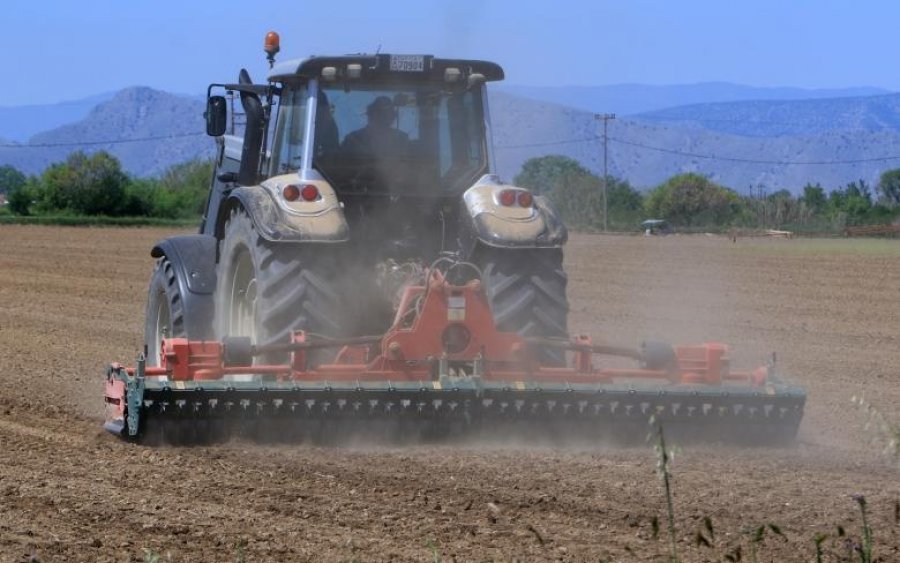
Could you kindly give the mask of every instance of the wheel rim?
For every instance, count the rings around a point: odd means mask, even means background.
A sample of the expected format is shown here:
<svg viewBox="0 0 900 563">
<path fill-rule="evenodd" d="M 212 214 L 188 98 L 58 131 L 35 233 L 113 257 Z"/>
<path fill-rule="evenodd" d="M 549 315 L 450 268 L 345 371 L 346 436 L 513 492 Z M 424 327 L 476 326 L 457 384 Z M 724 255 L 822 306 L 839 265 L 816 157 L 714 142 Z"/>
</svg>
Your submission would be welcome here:
<svg viewBox="0 0 900 563">
<path fill-rule="evenodd" d="M 148 345 L 148 365 L 155 366 L 159 364 L 160 354 L 162 347 L 162 341 L 171 336 L 172 328 L 171 313 L 167 298 L 163 291 L 158 297 L 158 303 L 155 318 L 155 325 L 152 338 Z"/>
<path fill-rule="evenodd" d="M 250 337 L 255 343 L 256 339 L 257 282 L 254 265 L 248 251 L 244 250 L 238 253 L 234 262 L 234 268 L 228 295 L 227 320 L 227 334 L 231 336 L 241 336 Z"/>
</svg>

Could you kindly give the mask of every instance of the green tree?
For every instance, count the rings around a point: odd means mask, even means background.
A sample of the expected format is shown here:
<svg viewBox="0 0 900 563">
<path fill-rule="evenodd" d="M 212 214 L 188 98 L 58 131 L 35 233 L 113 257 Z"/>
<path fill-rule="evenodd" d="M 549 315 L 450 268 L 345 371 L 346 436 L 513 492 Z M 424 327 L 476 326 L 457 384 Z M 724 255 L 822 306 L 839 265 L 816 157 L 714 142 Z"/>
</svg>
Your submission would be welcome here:
<svg viewBox="0 0 900 563">
<path fill-rule="evenodd" d="M 196 217 L 202 214 L 208 196 L 214 165 L 213 160 L 203 159 L 196 159 L 174 165 L 167 169 L 156 183 L 156 190 L 153 198 L 152 213 L 156 217 L 175 218 L 189 218 Z"/>
<path fill-rule="evenodd" d="M 828 201 L 829 212 L 838 222 L 847 225 L 860 225 L 868 223 L 871 219 L 870 215 L 873 210 L 871 190 L 865 182 L 861 180 L 857 182 L 852 182 L 843 188 L 834 190 L 829 194 Z"/>
<path fill-rule="evenodd" d="M 565 222 L 571 226 L 589 228 L 598 228 L 602 226 L 603 216 L 603 184 L 601 178 L 591 172 L 574 159 L 558 155 L 552 155 L 529 159 L 524 164 L 522 170 L 514 179 L 515 184 L 548 197 L 556 206 Z M 615 228 L 631 228 L 639 220 L 643 204 L 643 195 L 626 181 L 608 175 L 607 180 L 608 210 L 610 224 Z"/>
<path fill-rule="evenodd" d="M 887 170 L 881 175 L 877 187 L 881 201 L 889 205 L 895 205 L 900 204 L 900 169 Z"/>
<path fill-rule="evenodd" d="M 715 183 L 703 176 L 693 173 L 686 173 L 671 178 L 650 192 L 645 199 L 645 211 L 654 218 L 666 219 L 676 225 L 691 226 L 726 225 L 730 223 L 737 215 L 740 209 L 740 199 L 737 193 Z"/>
<path fill-rule="evenodd" d="M 818 214 L 824 211 L 827 203 L 827 197 L 824 190 L 820 184 L 816 183 L 815 185 L 807 184 L 803 189 L 803 193 L 800 197 L 799 200 L 812 214 Z"/>
<path fill-rule="evenodd" d="M 69 155 L 65 162 L 51 165 L 41 176 L 41 208 L 46 211 L 65 211 L 85 215 L 117 215 L 121 210 L 125 197 L 125 188 L 129 181 L 118 160 L 107 152 L 101 151 L 89 156 L 83 152 L 79 151 Z"/>
<path fill-rule="evenodd" d="M 564 178 L 571 182 L 574 178 L 592 176 L 591 172 L 574 159 L 559 155 L 550 155 L 528 159 L 524 164 L 520 172 L 513 180 L 515 185 L 528 189 L 536 194 L 552 196 L 554 191 Z"/>
<path fill-rule="evenodd" d="M 609 204 L 610 209 L 625 212 L 640 212 L 643 208 L 643 194 L 639 191 L 632 187 L 628 181 L 619 179 L 612 176 L 607 177 Z"/>
<path fill-rule="evenodd" d="M 159 181 L 155 179 L 132 178 L 126 186 L 122 206 L 120 210 L 121 215 L 133 217 L 144 216 L 158 216 L 156 210 L 158 195 L 160 190 L 159 185 Z"/>
<path fill-rule="evenodd" d="M 771 222 L 767 220 L 767 224 L 771 224 L 779 227 L 789 224 L 799 223 L 801 219 L 802 210 L 798 200 L 794 198 L 790 191 L 786 189 L 782 189 L 775 192 L 768 196 L 766 208 Z"/>
<path fill-rule="evenodd" d="M 0 194 L 7 194 L 25 185 L 27 179 L 23 173 L 14 167 L 9 165 L 0 166 Z"/>
<path fill-rule="evenodd" d="M 10 190 L 7 195 L 8 207 L 13 214 L 26 216 L 30 215 L 35 201 L 39 199 L 40 185 L 35 178 L 30 178 L 24 183 Z"/>
<path fill-rule="evenodd" d="M 601 226 L 603 214 L 603 203 L 601 182 L 599 178 L 590 173 L 586 175 L 575 172 L 559 178 L 553 188 L 551 198 L 559 211 L 565 223 L 570 226 L 590 228 Z"/>
<path fill-rule="evenodd" d="M 628 181 L 609 176 L 607 177 L 609 204 L 609 221 L 612 228 L 621 229 L 630 229 L 636 226 L 642 218 L 644 206 L 644 195 L 638 190 L 632 187 Z"/>
</svg>

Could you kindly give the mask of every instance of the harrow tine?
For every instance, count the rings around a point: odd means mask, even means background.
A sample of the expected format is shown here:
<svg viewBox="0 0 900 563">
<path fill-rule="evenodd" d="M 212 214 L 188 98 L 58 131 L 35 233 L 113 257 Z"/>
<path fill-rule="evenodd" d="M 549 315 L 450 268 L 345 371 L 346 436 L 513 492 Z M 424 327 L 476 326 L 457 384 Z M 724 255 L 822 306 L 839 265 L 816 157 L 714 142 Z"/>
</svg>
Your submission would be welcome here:
<svg viewBox="0 0 900 563">
<path fill-rule="evenodd" d="M 791 442 L 801 419 L 805 396 L 684 392 L 650 392 L 630 390 L 574 393 L 563 391 L 524 392 L 504 390 L 482 395 L 455 391 L 440 395 L 393 391 L 366 394 L 360 391 L 259 391 L 176 391 L 166 390 L 147 390 L 138 439 L 145 444 L 203 445 L 244 438 L 263 443 L 312 443 L 322 445 L 349 443 L 385 443 L 395 445 L 439 441 L 482 440 L 501 444 L 518 437 L 532 443 L 553 445 L 642 444 L 652 429 L 648 424 L 652 419 L 663 425 L 674 441 L 717 441 L 747 444 L 782 444 Z"/>
</svg>

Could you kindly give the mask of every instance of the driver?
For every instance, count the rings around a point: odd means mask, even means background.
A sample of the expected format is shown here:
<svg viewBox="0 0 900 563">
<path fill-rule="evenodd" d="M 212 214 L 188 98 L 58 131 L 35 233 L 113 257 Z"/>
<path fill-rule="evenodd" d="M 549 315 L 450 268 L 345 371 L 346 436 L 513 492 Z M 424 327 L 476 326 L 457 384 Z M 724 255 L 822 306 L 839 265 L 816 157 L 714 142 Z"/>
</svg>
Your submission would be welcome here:
<svg viewBox="0 0 900 563">
<path fill-rule="evenodd" d="M 392 101 L 386 96 L 379 96 L 368 105 L 366 112 L 368 121 L 366 126 L 362 128 L 347 134 L 342 143 L 342 149 L 354 156 L 372 158 L 378 161 L 391 160 L 404 157 L 408 153 L 410 143 L 408 135 L 393 126 L 397 116 L 397 111 Z"/>
</svg>

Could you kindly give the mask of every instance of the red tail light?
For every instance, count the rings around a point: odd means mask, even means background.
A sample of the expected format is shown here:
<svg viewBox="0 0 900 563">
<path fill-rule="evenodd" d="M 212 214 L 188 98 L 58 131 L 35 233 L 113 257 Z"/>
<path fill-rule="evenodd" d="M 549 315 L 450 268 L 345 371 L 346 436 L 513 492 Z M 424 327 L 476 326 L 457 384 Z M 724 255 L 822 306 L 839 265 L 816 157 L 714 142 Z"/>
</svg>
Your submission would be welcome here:
<svg viewBox="0 0 900 563">
<path fill-rule="evenodd" d="M 304 186 L 300 191 L 300 195 L 304 201 L 309 202 L 314 201 L 320 198 L 320 193 L 318 189 L 315 185 L 308 184 Z"/>
<path fill-rule="evenodd" d="M 502 190 L 499 195 L 499 200 L 502 206 L 511 206 L 515 204 L 517 198 L 516 195 L 516 191 L 507 189 L 508 190 Z"/>
<path fill-rule="evenodd" d="M 522 207 L 531 207 L 533 203 L 533 196 L 530 192 L 526 191 L 521 191 L 518 195 L 518 204 Z"/>
<path fill-rule="evenodd" d="M 301 196 L 301 191 L 299 187 L 295 185 L 288 185 L 283 188 L 283 197 L 288 201 L 295 201 Z"/>
</svg>

